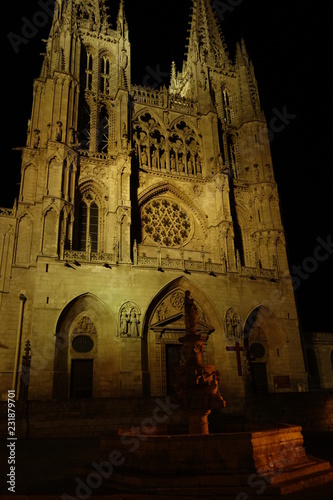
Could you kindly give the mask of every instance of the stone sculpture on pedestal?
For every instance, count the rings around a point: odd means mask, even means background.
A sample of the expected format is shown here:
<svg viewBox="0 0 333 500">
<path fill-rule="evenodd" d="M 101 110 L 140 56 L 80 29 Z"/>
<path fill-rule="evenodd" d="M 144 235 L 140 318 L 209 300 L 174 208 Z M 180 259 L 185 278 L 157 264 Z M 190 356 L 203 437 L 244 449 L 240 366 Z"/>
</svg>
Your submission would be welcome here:
<svg viewBox="0 0 333 500">
<path fill-rule="evenodd" d="M 220 409 L 225 407 L 226 403 L 218 390 L 221 379 L 219 371 L 212 365 L 203 365 L 201 359 L 204 349 L 204 343 L 206 340 L 206 336 L 197 333 L 197 309 L 191 296 L 189 291 L 185 291 L 185 315 L 186 335 L 178 340 L 183 344 L 182 348 L 182 352 L 186 360 L 185 365 L 177 367 L 174 374 L 174 381 L 173 385 L 177 396 L 182 405 L 183 409 L 187 411 L 189 419 L 189 434 L 209 434 L 208 417 L 212 409 Z"/>
</svg>

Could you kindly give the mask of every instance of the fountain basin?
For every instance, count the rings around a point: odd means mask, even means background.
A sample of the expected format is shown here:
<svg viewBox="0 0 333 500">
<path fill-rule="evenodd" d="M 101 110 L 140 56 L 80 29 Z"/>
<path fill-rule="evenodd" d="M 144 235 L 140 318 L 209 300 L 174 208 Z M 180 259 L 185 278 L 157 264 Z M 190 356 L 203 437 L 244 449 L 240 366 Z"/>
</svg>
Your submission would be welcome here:
<svg viewBox="0 0 333 500">
<path fill-rule="evenodd" d="M 259 431 L 257 426 L 248 424 L 246 430 L 203 435 L 173 434 L 136 434 L 131 431 L 101 438 L 100 450 L 105 460 L 112 450 L 118 450 L 124 458 L 123 464 L 113 473 L 112 484 L 126 490 L 133 488 L 137 491 L 153 492 L 160 495 L 162 491 L 174 494 L 180 491 L 199 488 L 206 492 L 221 494 L 225 491 L 251 490 L 249 484 L 249 478 L 263 481 L 266 488 L 274 489 L 274 494 L 281 494 L 284 487 L 288 493 L 305 487 L 308 479 L 312 485 L 316 479 L 319 484 L 333 478 L 333 474 L 330 463 L 307 455 L 304 448 L 301 427 L 283 424 L 266 424 Z"/>
</svg>

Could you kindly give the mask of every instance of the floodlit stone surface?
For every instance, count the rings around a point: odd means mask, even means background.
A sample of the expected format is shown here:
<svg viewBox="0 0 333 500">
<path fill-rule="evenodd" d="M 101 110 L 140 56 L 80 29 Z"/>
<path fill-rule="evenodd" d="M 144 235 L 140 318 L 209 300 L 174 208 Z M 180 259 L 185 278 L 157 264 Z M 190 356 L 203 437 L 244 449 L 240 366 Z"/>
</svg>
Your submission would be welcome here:
<svg viewBox="0 0 333 500">
<path fill-rule="evenodd" d="M 32 109 L 26 143 L 23 149 L 20 192 L 13 209 L 0 209 L 0 322 L 2 326 L 0 353 L 0 392 L 5 393 L 12 383 L 18 335 L 22 348 L 31 341 L 31 366 L 28 398 L 33 400 L 154 396 L 167 395 L 176 347 L 185 331 L 182 296 L 188 289 L 198 306 L 199 333 L 213 333 L 203 362 L 219 367 L 224 384 L 224 396 L 231 408 L 240 409 L 251 392 L 284 392 L 308 390 L 292 283 L 289 273 L 285 240 L 265 118 L 260 106 L 254 71 L 243 41 L 237 45 L 235 62 L 230 61 L 209 1 L 204 9 L 194 2 L 187 58 L 180 72 L 173 63 L 170 87 L 154 90 L 135 85 L 131 80 L 131 48 L 123 1 L 112 29 L 102 0 L 94 9 L 90 3 L 57 2 L 40 75 L 34 81 Z M 20 328 L 20 292 L 27 296 Z M 237 341 L 240 349 L 233 352 Z"/>
<path fill-rule="evenodd" d="M 135 487 L 137 492 L 148 492 L 158 494 L 168 491 L 173 495 L 177 493 L 185 495 L 190 491 L 200 496 L 206 494 L 219 494 L 223 496 L 241 491 L 250 492 L 256 481 L 264 484 L 266 494 L 278 495 L 300 490 L 312 484 L 323 484 L 333 479 L 333 473 L 330 463 L 307 455 L 303 446 L 301 427 L 278 424 L 247 424 L 247 430 L 205 435 L 178 434 L 161 435 L 157 434 L 143 435 L 124 431 L 120 435 L 106 436 L 101 440 L 101 458 L 106 459 L 111 450 L 120 450 L 125 462 L 116 470 L 112 479 L 113 485 L 124 491 L 130 491 Z M 138 444 L 134 449 L 136 439 Z"/>
</svg>

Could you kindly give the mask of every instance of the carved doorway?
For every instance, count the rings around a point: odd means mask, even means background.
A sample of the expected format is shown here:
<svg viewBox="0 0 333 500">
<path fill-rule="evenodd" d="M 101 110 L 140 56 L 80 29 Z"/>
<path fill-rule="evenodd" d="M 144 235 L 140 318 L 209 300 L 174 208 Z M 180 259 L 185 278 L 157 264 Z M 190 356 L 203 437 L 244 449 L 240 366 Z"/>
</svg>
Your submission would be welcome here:
<svg viewBox="0 0 333 500">
<path fill-rule="evenodd" d="M 71 399 L 88 398 L 92 398 L 93 394 L 93 359 L 73 359 L 71 369 L 71 382 L 70 395 Z"/>
<path fill-rule="evenodd" d="M 172 392 L 172 385 L 171 376 L 173 367 L 179 365 L 181 357 L 180 351 L 181 347 L 180 338 L 184 336 L 186 332 L 185 319 L 185 291 L 189 289 L 194 300 L 197 310 L 197 320 L 196 324 L 197 332 L 204 336 L 208 339 L 209 335 L 216 329 L 212 325 L 206 314 L 205 310 L 210 308 L 209 304 L 201 293 L 194 289 L 193 285 L 182 279 L 184 286 L 174 286 L 170 285 L 163 293 L 159 294 L 150 306 L 146 325 L 147 331 L 150 380 L 150 388 L 152 396 L 164 396 Z M 207 364 L 207 354 L 206 348 L 203 357 L 203 362 Z"/>
<path fill-rule="evenodd" d="M 252 383 L 254 392 L 258 394 L 267 394 L 268 392 L 268 379 L 267 374 L 266 363 L 251 363 L 251 367 Z"/>
</svg>

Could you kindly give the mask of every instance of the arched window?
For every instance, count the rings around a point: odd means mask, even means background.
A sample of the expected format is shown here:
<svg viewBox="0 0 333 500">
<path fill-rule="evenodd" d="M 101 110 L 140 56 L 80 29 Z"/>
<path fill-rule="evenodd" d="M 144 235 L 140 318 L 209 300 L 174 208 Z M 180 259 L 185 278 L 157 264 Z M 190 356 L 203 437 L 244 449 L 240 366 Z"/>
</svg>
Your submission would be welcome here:
<svg viewBox="0 0 333 500">
<path fill-rule="evenodd" d="M 88 243 L 90 243 L 92 252 L 98 252 L 98 237 L 99 215 L 99 211 L 98 206 L 92 199 L 91 195 L 87 195 L 84 200 L 81 201 L 79 208 L 78 238 L 79 248 L 80 251 L 86 251 L 88 248 Z"/>
<path fill-rule="evenodd" d="M 231 124 L 232 119 L 231 118 L 230 98 L 228 91 L 226 89 L 222 88 L 222 95 L 224 111 L 224 118 L 226 123 Z"/>
<path fill-rule="evenodd" d="M 108 113 L 105 107 L 103 107 L 100 114 L 99 127 L 98 148 L 98 152 L 102 152 L 103 153 L 108 154 L 109 140 L 109 118 Z"/>
<path fill-rule="evenodd" d="M 230 175 L 235 178 L 237 179 L 238 178 L 237 174 L 236 165 L 236 155 L 235 146 L 232 137 L 228 136 L 227 138 L 228 156 L 229 165 L 230 171 Z"/>
<path fill-rule="evenodd" d="M 97 252 L 98 246 L 98 213 L 99 213 L 97 204 L 93 202 L 90 206 L 90 231 L 91 245 L 91 249 L 93 252 Z"/>
<path fill-rule="evenodd" d="M 110 89 L 110 80 L 111 66 L 109 58 L 105 56 L 102 56 L 100 60 L 100 66 L 101 70 L 100 77 L 100 87 L 101 93 L 105 95 L 109 95 Z"/>
</svg>

